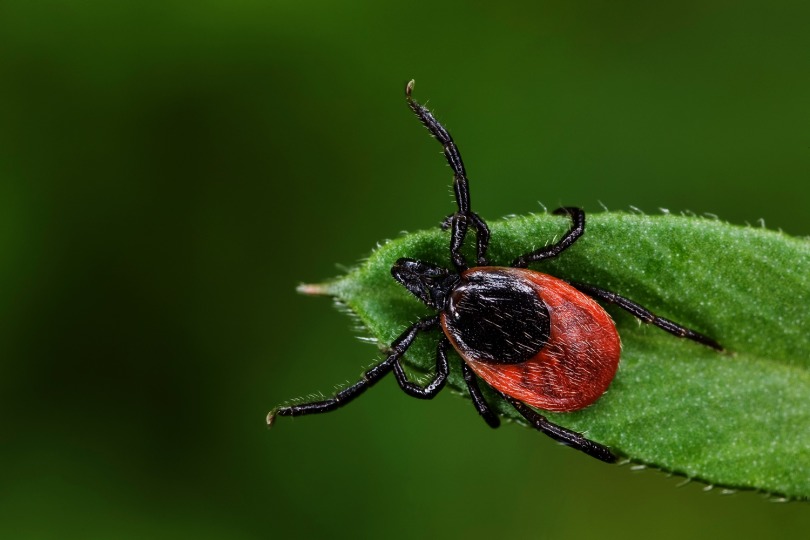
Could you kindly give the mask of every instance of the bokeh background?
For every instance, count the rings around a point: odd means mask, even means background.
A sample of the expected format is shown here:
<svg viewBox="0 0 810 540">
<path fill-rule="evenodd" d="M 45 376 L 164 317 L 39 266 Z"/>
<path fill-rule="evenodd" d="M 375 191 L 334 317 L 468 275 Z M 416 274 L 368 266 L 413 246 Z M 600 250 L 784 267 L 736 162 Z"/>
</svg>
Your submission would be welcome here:
<svg viewBox="0 0 810 540">
<path fill-rule="evenodd" d="M 710 213 L 736 224 L 761 223 L 801 237 L 810 234 L 810 42 L 810 3 L 734 1 L 628 2 L 287 2 L 275 1 L 133 2 L 5 0 L 0 9 L 0 538 L 403 538 L 418 537 L 515 538 L 680 538 L 759 537 L 806 538 L 810 516 L 808 503 L 775 503 L 758 493 L 725 494 L 657 472 L 606 466 L 516 425 L 489 430 L 466 401 L 446 392 L 430 403 L 409 399 L 388 379 L 346 409 L 319 417 L 283 419 L 269 432 L 264 415 L 275 404 L 354 380 L 377 356 L 327 300 L 296 296 L 297 283 L 321 281 L 358 262 L 378 241 L 435 224 L 451 210 L 450 176 L 436 145 L 407 110 L 401 93 L 408 78 L 458 140 L 471 177 L 475 209 L 488 219 L 565 204 L 600 209 Z"/>
</svg>

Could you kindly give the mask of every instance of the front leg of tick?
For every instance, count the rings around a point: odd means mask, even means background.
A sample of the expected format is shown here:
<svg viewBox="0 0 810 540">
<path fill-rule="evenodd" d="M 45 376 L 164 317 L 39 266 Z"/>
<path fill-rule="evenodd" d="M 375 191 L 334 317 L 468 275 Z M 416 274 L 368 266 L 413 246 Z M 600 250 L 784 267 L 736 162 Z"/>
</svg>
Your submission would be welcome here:
<svg viewBox="0 0 810 540">
<path fill-rule="evenodd" d="M 432 380 L 425 385 L 421 386 L 408 380 L 407 375 L 401 363 L 401 357 L 397 359 L 393 366 L 393 370 L 397 381 L 402 390 L 409 395 L 421 399 L 433 399 L 445 385 L 449 374 L 449 365 L 447 357 L 447 350 L 449 346 L 449 342 L 445 336 L 439 340 L 436 353 L 436 369 Z"/>
<path fill-rule="evenodd" d="M 406 87 L 406 98 L 410 107 L 434 138 L 442 144 L 445 157 L 453 172 L 454 180 L 453 184 L 455 197 L 459 210 L 445 219 L 442 224 L 443 229 L 451 228 L 451 239 L 450 248 L 452 262 L 458 272 L 466 270 L 468 266 L 462 252 L 462 248 L 468 231 L 471 227 L 476 233 L 476 265 L 481 266 L 487 265 L 486 253 L 490 237 L 490 231 L 484 220 L 477 214 L 471 211 L 470 202 L 469 183 L 464 165 L 458 148 L 446 128 L 438 122 L 429 110 L 411 97 L 415 81 L 410 81 Z"/>
<path fill-rule="evenodd" d="M 462 250 L 466 236 L 470 229 L 474 229 L 476 236 L 476 266 L 485 266 L 489 265 L 486 255 L 490 237 L 490 231 L 483 219 L 474 212 L 463 214 L 458 212 L 448 216 L 442 223 L 442 229 L 451 229 L 450 253 L 455 269 L 459 272 L 465 271 L 468 267 Z"/>
<path fill-rule="evenodd" d="M 397 372 L 402 370 L 398 364 L 399 360 L 411 345 L 419 333 L 436 329 L 439 325 L 439 316 L 435 315 L 418 321 L 405 330 L 392 344 L 386 359 L 367 370 L 360 381 L 338 392 L 332 397 L 328 399 L 288 406 L 280 406 L 270 411 L 267 416 L 267 425 L 272 426 L 277 416 L 288 416 L 292 417 L 329 412 L 344 406 L 358 397 L 394 369 L 398 366 Z M 432 395 L 421 395 L 416 397 L 428 398 L 438 392 L 444 384 L 448 373 L 446 356 L 444 346 L 440 346 L 437 361 L 437 374 L 433 382 L 422 391 Z M 414 396 L 416 391 L 412 385 L 407 387 L 403 386 L 403 390 Z M 406 381 L 403 373 L 402 381 Z"/>
</svg>

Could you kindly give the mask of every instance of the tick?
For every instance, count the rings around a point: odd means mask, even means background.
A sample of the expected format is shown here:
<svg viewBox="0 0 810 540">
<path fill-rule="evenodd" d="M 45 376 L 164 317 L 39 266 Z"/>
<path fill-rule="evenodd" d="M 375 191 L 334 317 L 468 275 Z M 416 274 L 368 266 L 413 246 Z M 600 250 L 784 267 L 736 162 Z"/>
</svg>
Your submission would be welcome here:
<svg viewBox="0 0 810 540">
<path fill-rule="evenodd" d="M 508 267 L 490 266 L 486 255 L 491 233 L 483 218 L 471 210 L 469 184 L 462 158 L 451 136 L 424 106 L 412 99 L 413 80 L 406 85 L 407 104 L 442 147 L 453 174 L 453 186 L 458 210 L 444 220 L 442 227 L 450 230 L 449 252 L 452 268 L 410 258 L 397 259 L 391 270 L 392 277 L 437 314 L 413 323 L 390 345 L 386 359 L 366 371 L 361 380 L 325 400 L 276 408 L 267 415 L 268 426 L 279 416 L 297 416 L 332 411 L 354 400 L 392 370 L 404 393 L 420 399 L 431 399 L 444 387 L 450 370 L 448 352 L 452 347 L 461 358 L 462 374 L 476 410 L 492 428 L 501 423 L 482 393 L 478 380 L 482 380 L 534 427 L 555 440 L 606 462 L 615 462 L 618 457 L 605 446 L 549 421 L 534 409 L 562 412 L 579 410 L 595 402 L 609 386 L 617 371 L 622 347 L 613 319 L 593 298 L 615 305 L 644 321 L 677 336 L 722 351 L 716 340 L 655 314 L 627 298 L 592 285 L 553 277 L 527 268 L 531 264 L 558 257 L 585 233 L 585 213 L 577 207 L 559 208 L 552 213 L 570 218 L 571 226 L 559 241 L 519 256 Z M 401 358 L 420 333 L 441 330 L 437 346 L 435 374 L 423 387 L 409 380 L 401 364 Z M 475 234 L 476 262 L 469 266 L 461 249 L 470 230 Z"/>
</svg>

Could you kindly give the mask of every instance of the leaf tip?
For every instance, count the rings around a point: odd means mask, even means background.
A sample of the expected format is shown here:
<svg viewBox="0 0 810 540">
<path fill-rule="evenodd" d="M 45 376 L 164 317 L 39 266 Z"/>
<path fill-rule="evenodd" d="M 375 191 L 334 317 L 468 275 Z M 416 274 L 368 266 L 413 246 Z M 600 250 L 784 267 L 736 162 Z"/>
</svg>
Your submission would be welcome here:
<svg viewBox="0 0 810 540">
<path fill-rule="evenodd" d="M 321 284 L 310 284 L 302 283 L 295 288 L 298 293 L 310 296 L 333 296 L 333 293 L 331 285 L 327 283 Z"/>
</svg>

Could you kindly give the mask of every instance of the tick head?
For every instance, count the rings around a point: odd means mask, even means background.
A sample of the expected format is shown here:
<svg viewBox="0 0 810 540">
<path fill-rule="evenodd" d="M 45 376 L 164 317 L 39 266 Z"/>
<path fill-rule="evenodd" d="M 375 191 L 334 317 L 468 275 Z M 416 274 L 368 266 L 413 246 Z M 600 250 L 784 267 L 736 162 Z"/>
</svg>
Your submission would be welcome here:
<svg viewBox="0 0 810 540">
<path fill-rule="evenodd" d="M 429 307 L 441 310 L 445 308 L 449 294 L 459 282 L 459 275 L 439 266 L 414 259 L 400 258 L 393 266 L 391 270 L 392 277 Z"/>
</svg>

